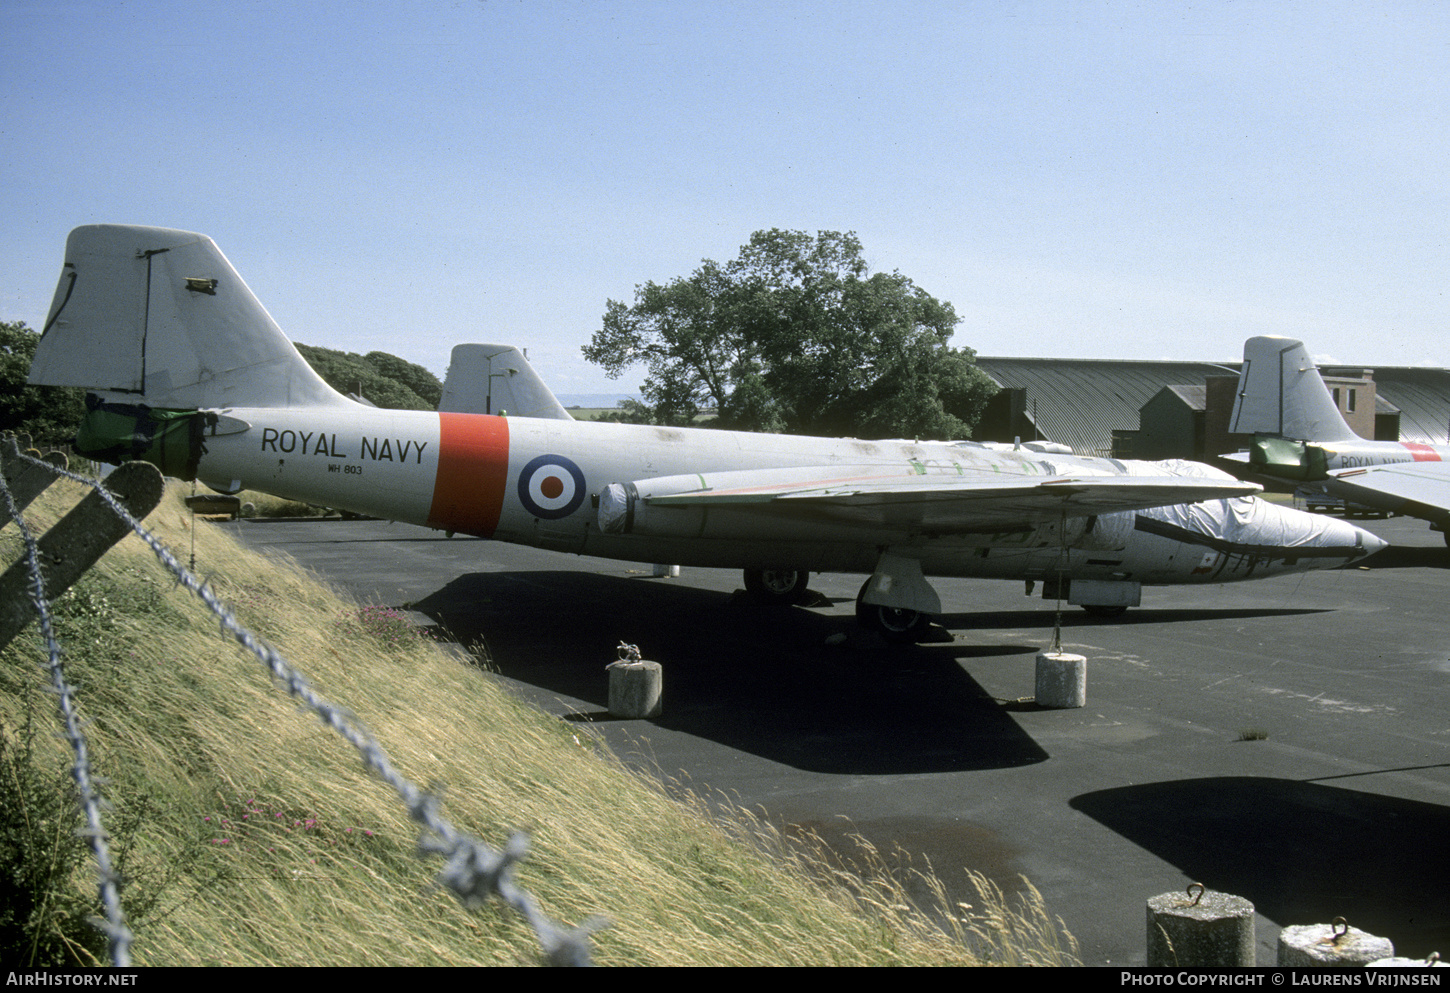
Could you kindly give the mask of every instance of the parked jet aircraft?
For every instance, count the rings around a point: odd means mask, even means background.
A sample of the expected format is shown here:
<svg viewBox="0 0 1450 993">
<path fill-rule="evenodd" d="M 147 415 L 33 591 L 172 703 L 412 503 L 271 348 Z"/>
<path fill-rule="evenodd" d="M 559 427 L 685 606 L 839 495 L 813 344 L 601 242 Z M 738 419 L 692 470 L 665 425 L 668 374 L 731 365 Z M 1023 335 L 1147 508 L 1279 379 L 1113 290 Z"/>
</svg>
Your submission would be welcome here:
<svg viewBox="0 0 1450 993">
<path fill-rule="evenodd" d="M 1321 481 L 1332 495 L 1371 507 L 1425 519 L 1450 542 L 1450 466 L 1450 446 L 1362 439 L 1350 429 L 1302 342 L 1289 338 L 1264 336 L 1248 339 L 1229 431 L 1257 436 L 1243 459 L 1255 473 L 1298 481 Z"/>
<path fill-rule="evenodd" d="M 835 439 L 571 421 L 538 395 L 521 353 L 503 345 L 474 384 L 524 383 L 543 417 L 384 410 L 358 405 L 330 389 L 306 364 L 210 239 L 187 231 L 97 224 L 70 233 L 61 278 L 31 370 L 32 383 L 88 387 L 91 410 L 77 444 L 105 458 L 146 457 L 168 472 L 232 492 L 245 486 L 280 496 L 477 536 L 608 558 L 744 569 L 747 588 L 762 598 L 796 602 L 813 570 L 865 573 L 857 615 L 891 639 L 911 640 L 942 607 L 927 574 L 1024 579 L 1085 606 L 1117 611 L 1137 603 L 1141 584 L 1216 583 L 1356 562 L 1385 544 L 1357 527 L 1258 500 L 1257 487 L 1193 462 L 1139 463 L 961 443 Z"/>
</svg>

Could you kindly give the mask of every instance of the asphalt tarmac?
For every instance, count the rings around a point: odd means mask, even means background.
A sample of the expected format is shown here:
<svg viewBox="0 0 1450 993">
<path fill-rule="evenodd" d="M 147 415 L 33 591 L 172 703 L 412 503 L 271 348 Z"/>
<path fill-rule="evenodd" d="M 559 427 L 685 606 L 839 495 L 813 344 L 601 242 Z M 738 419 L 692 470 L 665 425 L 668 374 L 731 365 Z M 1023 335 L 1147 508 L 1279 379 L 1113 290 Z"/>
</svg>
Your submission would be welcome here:
<svg viewBox="0 0 1450 993">
<path fill-rule="evenodd" d="M 1419 520 L 1396 519 L 1365 524 L 1394 544 L 1359 567 L 1221 586 L 1144 589 L 1143 606 L 1109 622 L 1063 607 L 1061 646 L 1088 658 L 1086 708 L 1051 711 L 1033 703 L 1035 654 L 1051 642 L 1056 608 L 1007 581 L 932 580 L 949 611 L 929 644 L 894 648 L 856 626 L 853 607 L 860 576 L 814 576 L 812 607 L 760 607 L 744 597 L 738 572 L 687 568 L 677 578 L 654 578 L 650 565 L 568 556 L 375 521 L 240 522 L 228 525 L 251 547 L 287 553 L 363 603 L 408 606 L 447 639 L 485 648 L 494 666 L 522 697 L 602 738 L 629 761 L 705 793 L 719 791 L 782 826 L 807 825 L 848 853 L 853 833 L 935 872 L 954 900 L 973 901 L 964 871 L 979 870 L 1012 894 L 1028 878 L 1079 942 L 1088 966 L 1143 964 L 1147 899 L 1198 883 L 1254 902 L 1259 964 L 1274 964 L 1280 928 L 1346 918 L 1354 927 L 1392 939 L 1399 955 L 1450 954 L 1450 595 L 1450 549 Z M 664 666 L 664 713 L 658 720 L 615 720 L 607 712 L 607 672 L 622 640 Z"/>
</svg>

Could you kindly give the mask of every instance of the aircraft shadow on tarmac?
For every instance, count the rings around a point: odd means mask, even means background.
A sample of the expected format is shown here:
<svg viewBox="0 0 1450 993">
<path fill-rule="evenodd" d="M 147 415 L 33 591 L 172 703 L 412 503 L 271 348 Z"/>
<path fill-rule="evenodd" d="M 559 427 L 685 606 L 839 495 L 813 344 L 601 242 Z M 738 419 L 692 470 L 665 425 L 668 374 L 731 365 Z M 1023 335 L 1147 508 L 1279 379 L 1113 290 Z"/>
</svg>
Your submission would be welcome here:
<svg viewBox="0 0 1450 993">
<path fill-rule="evenodd" d="M 435 620 L 451 639 L 469 646 L 483 639 L 493 665 L 505 676 L 564 697 L 580 698 L 598 707 L 573 719 L 607 721 L 608 672 L 620 641 L 638 645 L 644 657 L 664 667 L 664 714 L 653 723 L 799 768 L 830 773 L 883 774 L 1011 767 L 1044 761 L 1048 756 L 959 664 L 959 659 L 1007 656 L 1013 665 L 1029 664 L 1039 646 L 889 645 L 857 626 L 853 616 L 757 604 L 745 596 L 644 579 L 566 571 L 472 573 L 463 575 L 410 607 Z M 825 644 L 833 634 L 846 634 L 838 644 Z"/>
<path fill-rule="evenodd" d="M 1342 915 L 1355 928 L 1393 940 L 1397 954 L 1420 958 L 1450 947 L 1450 861 L 1450 807 L 1371 794 L 1313 782 L 1253 777 L 1223 777 L 1144 784 L 1081 794 L 1069 804 L 1213 890 L 1248 898 L 1262 915 L 1283 926 L 1327 923 Z"/>
<path fill-rule="evenodd" d="M 1445 569 L 1450 568 L 1450 550 L 1443 546 L 1409 546 L 1391 545 L 1364 560 L 1361 567 L 1369 570 L 1397 568 L 1426 568 Z"/>
<path fill-rule="evenodd" d="M 501 674 L 557 695 L 585 700 L 598 708 L 572 717 L 592 721 L 607 721 L 607 666 L 621 641 L 639 645 L 644 656 L 664 665 L 664 715 L 652 722 L 802 769 L 832 773 L 887 774 L 1013 767 L 1043 761 L 1048 755 L 1010 715 L 1034 704 L 993 699 L 962 666 L 977 659 L 1027 667 L 1043 643 L 972 646 L 939 626 L 922 646 L 890 646 L 856 625 L 853 614 L 758 605 L 741 591 L 731 594 L 665 581 L 573 571 L 504 571 L 463 574 L 410 607 L 430 617 L 454 640 L 470 646 L 482 639 Z M 1063 627 L 1170 622 L 1317 613 L 1307 609 L 1260 608 L 1135 610 L 1107 622 L 1074 608 L 1063 610 Z M 1044 629 L 1044 610 L 949 614 L 940 619 L 949 629 Z M 845 635 L 844 644 L 825 644 L 832 635 Z M 816 606 L 833 606 L 823 596 Z"/>
<path fill-rule="evenodd" d="M 1327 608 L 1134 608 L 1117 617 L 1101 617 L 1092 615 L 1075 606 L 1065 606 L 1062 615 L 1062 628 L 1079 628 L 1109 625 L 1119 626 L 1289 616 L 1330 612 Z M 981 630 L 1028 628 L 1042 630 L 1051 628 L 1050 616 L 1039 610 L 958 613 L 941 615 L 940 620 L 947 628 Z"/>
</svg>

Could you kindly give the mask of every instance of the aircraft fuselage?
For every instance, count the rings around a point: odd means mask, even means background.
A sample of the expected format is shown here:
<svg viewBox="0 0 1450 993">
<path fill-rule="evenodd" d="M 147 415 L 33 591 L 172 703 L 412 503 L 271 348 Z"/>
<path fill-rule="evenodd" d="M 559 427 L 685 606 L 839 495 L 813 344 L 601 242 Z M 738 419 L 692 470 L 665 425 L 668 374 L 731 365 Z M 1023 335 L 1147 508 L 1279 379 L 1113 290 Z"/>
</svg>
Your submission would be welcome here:
<svg viewBox="0 0 1450 993">
<path fill-rule="evenodd" d="M 1444 461 L 1450 456 L 1450 446 L 1441 446 L 1412 442 L 1380 441 L 1322 442 L 1316 446 L 1324 450 L 1326 467 L 1329 471 L 1407 462 Z"/>
<path fill-rule="evenodd" d="M 360 407 L 226 409 L 220 434 L 207 437 L 197 476 L 220 489 L 250 488 L 305 502 L 487 538 L 561 551 L 634 561 L 735 568 L 871 573 L 886 547 L 919 559 L 926 574 L 1046 580 L 1057 575 L 1153 584 L 1215 582 L 1340 563 L 1367 553 L 1351 529 L 1318 547 L 1271 540 L 1230 541 L 1214 535 L 1224 515 L 1269 514 L 1273 538 L 1295 533 L 1305 522 L 1282 520 L 1283 509 L 1250 498 L 1204 502 L 1205 528 L 1184 527 L 1180 508 L 1158 508 L 947 536 L 908 522 L 886 530 L 830 520 L 785 522 L 726 507 L 696 514 L 683 533 L 607 534 L 597 522 L 598 494 L 609 483 L 678 475 L 819 465 L 899 467 L 902 474 L 933 472 L 989 476 L 1122 475 L 1129 464 L 1113 460 L 992 449 L 966 444 L 836 439 L 453 413 L 395 411 Z"/>
</svg>

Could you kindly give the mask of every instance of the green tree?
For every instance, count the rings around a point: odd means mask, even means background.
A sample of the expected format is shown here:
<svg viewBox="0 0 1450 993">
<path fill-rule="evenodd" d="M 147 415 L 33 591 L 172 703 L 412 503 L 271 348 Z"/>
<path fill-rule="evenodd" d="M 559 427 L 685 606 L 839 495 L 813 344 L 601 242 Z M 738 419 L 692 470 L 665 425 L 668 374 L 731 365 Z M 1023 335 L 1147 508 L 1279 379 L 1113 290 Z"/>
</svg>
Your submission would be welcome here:
<svg viewBox="0 0 1450 993">
<path fill-rule="evenodd" d="M 650 408 L 639 401 L 631 398 L 625 398 L 618 403 L 616 408 L 599 414 L 592 419 L 599 422 L 614 423 L 645 424 L 655 424 L 656 420 Z"/>
<path fill-rule="evenodd" d="M 442 383 L 424 368 L 387 353 L 375 351 L 365 356 L 322 347 L 295 343 L 298 350 L 315 371 L 332 387 L 345 395 L 360 395 L 378 407 L 392 409 L 435 410 L 441 397 Z"/>
<path fill-rule="evenodd" d="M 633 307 L 610 299 L 601 325 L 583 354 L 615 378 L 642 361 L 649 371 L 640 391 L 656 423 L 686 424 L 704 409 L 715 409 L 719 427 L 833 436 L 965 439 L 997 387 L 974 364 L 972 350 L 948 345 L 959 319 L 950 304 L 936 300 L 899 272 L 870 274 L 854 233 L 821 232 L 814 238 L 804 232 L 773 230 L 756 232 L 737 258 L 723 266 L 708 259 L 688 278 L 637 286 Z"/>
<path fill-rule="evenodd" d="M 393 355 L 375 350 L 362 357 L 380 374 L 405 386 L 425 403 L 428 409 L 435 409 L 441 400 L 442 382 L 426 368 Z"/>
<path fill-rule="evenodd" d="M 28 385 L 26 379 L 41 335 L 22 322 L 0 322 L 0 430 L 29 433 L 37 442 L 54 443 L 70 442 L 84 413 L 84 389 Z"/>
</svg>

